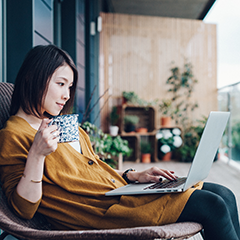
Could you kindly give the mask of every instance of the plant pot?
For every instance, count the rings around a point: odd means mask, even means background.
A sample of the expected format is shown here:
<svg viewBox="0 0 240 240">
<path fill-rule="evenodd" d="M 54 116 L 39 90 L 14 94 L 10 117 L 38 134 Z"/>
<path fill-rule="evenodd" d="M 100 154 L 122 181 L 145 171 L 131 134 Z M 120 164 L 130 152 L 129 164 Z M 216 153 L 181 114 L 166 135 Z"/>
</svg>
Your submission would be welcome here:
<svg viewBox="0 0 240 240">
<path fill-rule="evenodd" d="M 160 122 L 161 120 L 161 126 L 164 127 L 171 127 L 171 117 L 161 117 Z"/>
<path fill-rule="evenodd" d="M 118 135 L 119 127 L 117 126 L 110 126 L 109 129 L 110 135 L 113 136 L 117 136 Z"/>
<path fill-rule="evenodd" d="M 136 132 L 141 133 L 147 133 L 148 131 L 148 129 L 146 128 L 140 127 L 142 128 L 138 128 L 137 127 Z"/>
<path fill-rule="evenodd" d="M 164 156 L 163 154 L 162 160 L 165 161 L 170 161 L 172 156 L 172 152 L 170 152 L 166 153 Z"/>
<path fill-rule="evenodd" d="M 141 162 L 144 163 L 150 163 L 151 161 L 151 154 L 149 153 L 144 153 L 146 154 L 142 154 L 141 157 Z"/>
<path fill-rule="evenodd" d="M 130 124 L 126 124 L 125 127 L 125 132 L 129 132 L 127 133 L 131 132 L 135 132 L 135 127 L 136 129 L 135 125 Z"/>
</svg>

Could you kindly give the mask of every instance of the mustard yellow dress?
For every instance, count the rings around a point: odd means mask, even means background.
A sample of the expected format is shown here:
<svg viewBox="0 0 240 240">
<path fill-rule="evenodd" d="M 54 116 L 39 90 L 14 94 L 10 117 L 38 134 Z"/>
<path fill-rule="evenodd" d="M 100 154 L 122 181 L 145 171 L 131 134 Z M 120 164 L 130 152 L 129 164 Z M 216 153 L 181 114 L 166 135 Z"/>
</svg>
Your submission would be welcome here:
<svg viewBox="0 0 240 240">
<path fill-rule="evenodd" d="M 57 150 L 46 157 L 45 162 L 43 180 L 42 186 L 43 190 L 42 198 L 37 202 L 33 203 L 21 197 L 16 191 L 16 187 L 23 173 L 28 153 L 35 136 L 36 132 L 24 119 L 13 115 L 7 122 L 5 128 L 0 131 L 0 170 L 2 186 L 10 205 L 18 216 L 27 219 L 32 218 L 36 211 L 44 215 L 52 225 L 54 229 L 76 229 L 80 230 L 89 229 L 101 229 L 161 225 L 176 222 L 191 194 L 196 188 L 192 188 L 183 193 L 128 196 L 106 197 L 105 192 L 122 186 L 126 184 L 122 177 L 114 170 L 99 159 L 92 149 L 90 141 L 86 133 L 80 127 L 80 142 L 82 154 L 78 152 L 68 143 L 59 143 Z M 195 187 L 201 188 L 202 183 Z"/>
</svg>

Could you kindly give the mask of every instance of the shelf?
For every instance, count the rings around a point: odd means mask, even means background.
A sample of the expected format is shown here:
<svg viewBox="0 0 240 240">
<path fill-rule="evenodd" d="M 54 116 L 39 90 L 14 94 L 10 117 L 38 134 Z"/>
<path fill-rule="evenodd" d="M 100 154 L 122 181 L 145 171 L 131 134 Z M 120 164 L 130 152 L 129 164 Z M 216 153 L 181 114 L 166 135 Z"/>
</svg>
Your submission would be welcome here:
<svg viewBox="0 0 240 240">
<path fill-rule="evenodd" d="M 126 134 L 124 122 L 124 117 L 128 115 L 135 115 L 139 117 L 139 122 L 136 127 L 137 128 L 138 128 L 142 127 L 147 128 L 148 132 L 153 132 L 155 129 L 155 109 L 152 107 L 145 107 L 131 106 L 124 104 L 122 107 L 121 115 L 121 119 L 120 130 L 122 134 Z"/>
<path fill-rule="evenodd" d="M 155 136 L 156 135 L 156 131 L 154 130 L 155 131 L 145 133 L 131 132 L 129 133 L 125 132 L 121 133 L 121 136 Z"/>
<path fill-rule="evenodd" d="M 148 107 L 136 106 L 124 104 L 121 107 L 120 136 L 124 139 L 126 139 L 129 143 L 129 147 L 133 149 L 133 152 L 131 157 L 124 157 L 124 160 L 129 161 L 141 162 L 141 140 L 145 139 L 143 140 L 149 141 L 152 147 L 151 159 L 151 163 L 156 161 L 156 141 L 155 118 L 155 110 L 154 108 L 150 106 Z M 124 117 L 128 115 L 135 115 L 139 117 L 139 122 L 136 126 L 136 130 L 138 128 L 147 128 L 147 132 L 126 132 L 125 130 L 124 121 Z"/>
</svg>

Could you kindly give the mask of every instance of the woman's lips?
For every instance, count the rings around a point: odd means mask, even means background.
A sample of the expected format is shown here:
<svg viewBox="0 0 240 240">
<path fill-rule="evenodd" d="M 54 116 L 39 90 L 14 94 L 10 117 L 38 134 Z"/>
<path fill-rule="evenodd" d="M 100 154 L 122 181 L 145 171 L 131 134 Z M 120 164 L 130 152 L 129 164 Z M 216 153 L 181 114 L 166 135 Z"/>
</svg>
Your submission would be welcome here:
<svg viewBox="0 0 240 240">
<path fill-rule="evenodd" d="M 58 103 L 56 104 L 62 109 L 64 106 L 64 104 Z"/>
</svg>

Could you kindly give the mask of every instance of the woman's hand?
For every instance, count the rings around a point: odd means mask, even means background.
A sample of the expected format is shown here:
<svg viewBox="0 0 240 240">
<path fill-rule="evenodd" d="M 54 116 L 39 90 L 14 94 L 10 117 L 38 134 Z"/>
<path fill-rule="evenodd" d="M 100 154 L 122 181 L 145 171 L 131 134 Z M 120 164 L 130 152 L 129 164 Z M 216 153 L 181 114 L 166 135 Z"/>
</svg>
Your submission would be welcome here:
<svg viewBox="0 0 240 240">
<path fill-rule="evenodd" d="M 51 119 L 43 119 L 38 131 L 35 136 L 33 143 L 29 152 L 30 154 L 33 153 L 34 153 L 35 156 L 43 156 L 45 157 L 56 150 L 57 149 L 57 145 L 59 138 L 59 131 L 57 130 L 57 126 L 55 125 L 48 126 L 49 122 L 50 124 Z"/>
<path fill-rule="evenodd" d="M 162 177 L 164 177 L 170 180 L 175 180 L 178 178 L 174 175 L 174 171 L 170 171 L 158 168 L 159 167 L 153 167 L 151 168 L 141 172 L 137 172 L 129 171 L 127 175 L 128 179 L 132 181 L 137 181 L 141 183 L 153 182 L 157 182 L 162 181 Z"/>
</svg>

